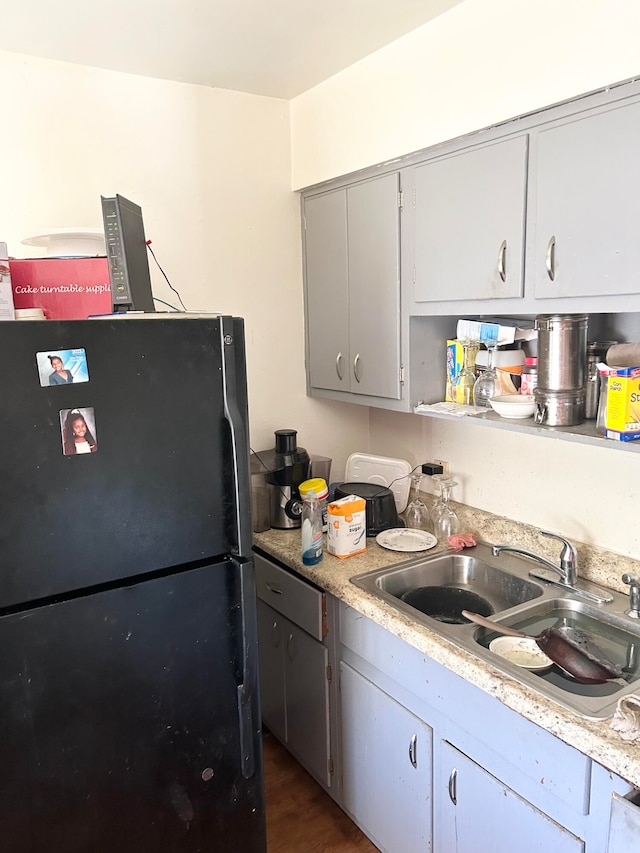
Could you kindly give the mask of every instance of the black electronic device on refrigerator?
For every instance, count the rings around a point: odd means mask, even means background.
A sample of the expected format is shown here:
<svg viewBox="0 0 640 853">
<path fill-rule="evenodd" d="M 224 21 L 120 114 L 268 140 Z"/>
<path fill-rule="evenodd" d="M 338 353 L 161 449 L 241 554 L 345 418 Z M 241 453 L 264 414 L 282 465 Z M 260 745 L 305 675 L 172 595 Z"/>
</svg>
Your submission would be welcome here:
<svg viewBox="0 0 640 853">
<path fill-rule="evenodd" d="M 251 546 L 248 433 L 243 321 L 232 317 L 156 316 L 146 318 L 118 315 L 92 320 L 5 323 L 0 341 L 4 369 L 0 382 L 0 703 L 0 833 L 2 853 L 263 853 L 266 849 L 258 687 L 255 586 Z"/>
<path fill-rule="evenodd" d="M 147 247 L 141 207 L 120 195 L 113 197 L 101 197 L 101 201 L 112 296 L 113 312 L 133 310 L 138 311 L 151 312 L 155 310 L 151 286 Z"/>
</svg>

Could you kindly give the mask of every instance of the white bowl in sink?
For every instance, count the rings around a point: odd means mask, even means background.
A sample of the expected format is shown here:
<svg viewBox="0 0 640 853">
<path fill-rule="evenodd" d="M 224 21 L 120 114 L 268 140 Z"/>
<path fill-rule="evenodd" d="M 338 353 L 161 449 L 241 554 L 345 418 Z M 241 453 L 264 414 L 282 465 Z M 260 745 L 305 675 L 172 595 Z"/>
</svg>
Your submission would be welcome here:
<svg viewBox="0 0 640 853">
<path fill-rule="evenodd" d="M 489 400 L 491 406 L 497 414 L 504 418 L 518 419 L 522 419 L 530 417 L 534 414 L 535 408 L 535 400 L 533 396 L 516 394 L 506 395 L 498 396 Z"/>
</svg>

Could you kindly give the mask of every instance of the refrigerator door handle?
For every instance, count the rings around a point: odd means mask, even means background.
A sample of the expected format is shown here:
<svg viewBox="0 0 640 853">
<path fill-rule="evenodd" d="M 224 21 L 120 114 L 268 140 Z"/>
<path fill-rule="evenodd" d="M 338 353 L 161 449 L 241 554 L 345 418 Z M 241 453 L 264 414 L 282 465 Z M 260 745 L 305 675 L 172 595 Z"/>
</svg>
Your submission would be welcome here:
<svg viewBox="0 0 640 853">
<path fill-rule="evenodd" d="M 238 540 L 236 554 L 241 557 L 251 557 L 252 535 L 250 527 L 249 467 L 248 429 L 246 421 L 239 409 L 236 391 L 237 385 L 237 377 L 235 359 L 234 323 L 232 316 L 220 316 L 221 353 L 224 414 L 230 429 L 232 441 L 232 459 L 234 478 L 233 487 L 235 519 Z"/>
<path fill-rule="evenodd" d="M 237 564 L 240 578 L 242 626 L 242 681 L 237 687 L 237 701 L 240 737 L 241 761 L 241 770 L 244 778 L 250 778 L 255 772 L 254 737 L 254 728 L 259 727 L 260 713 L 257 705 L 258 699 L 255 690 L 258 678 L 257 665 L 257 634 L 250 629 L 257 624 L 257 611 L 254 567 L 252 562 Z"/>
</svg>

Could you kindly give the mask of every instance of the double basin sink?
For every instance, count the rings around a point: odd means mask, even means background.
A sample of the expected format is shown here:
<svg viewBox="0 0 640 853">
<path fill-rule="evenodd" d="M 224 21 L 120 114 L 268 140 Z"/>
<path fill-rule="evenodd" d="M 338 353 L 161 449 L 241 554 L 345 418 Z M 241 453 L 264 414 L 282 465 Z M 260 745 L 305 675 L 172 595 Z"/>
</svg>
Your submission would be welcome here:
<svg viewBox="0 0 640 853">
<path fill-rule="evenodd" d="M 603 719 L 612 716 L 619 698 L 638 689 L 640 677 L 640 620 L 628 617 L 629 597 L 607 590 L 613 600 L 607 603 L 595 604 L 581 598 L 568 588 L 533 579 L 529 574 L 535 564 L 525 557 L 506 551 L 497 556 L 492 555 L 491 546 L 480 544 L 461 553 L 446 552 L 414 559 L 353 577 L 352 583 L 459 647 L 481 658 L 518 681 L 533 688 L 559 704 L 588 719 Z M 575 627 L 585 632 L 610 660 L 622 667 L 623 679 L 600 684 L 582 684 L 555 665 L 544 671 L 529 671 L 495 654 L 487 646 L 499 634 L 470 622 L 460 615 L 460 609 L 478 612 L 496 622 L 535 636 L 543 629 L 560 625 Z"/>
</svg>

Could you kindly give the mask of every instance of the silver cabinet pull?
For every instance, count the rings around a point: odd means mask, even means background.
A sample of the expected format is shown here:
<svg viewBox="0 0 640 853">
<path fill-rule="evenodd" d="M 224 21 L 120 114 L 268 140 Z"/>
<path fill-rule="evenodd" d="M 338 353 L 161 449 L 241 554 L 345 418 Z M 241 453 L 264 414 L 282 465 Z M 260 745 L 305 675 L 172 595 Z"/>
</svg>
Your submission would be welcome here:
<svg viewBox="0 0 640 853">
<path fill-rule="evenodd" d="M 457 769 L 454 768 L 451 772 L 449 779 L 448 786 L 448 790 L 450 799 L 453 804 L 457 806 Z"/>
<path fill-rule="evenodd" d="M 271 631 L 271 636 L 272 644 L 274 648 L 278 648 L 280 644 L 281 638 L 281 633 L 279 623 L 274 620 Z"/>
<path fill-rule="evenodd" d="M 357 382 L 360 383 L 360 377 L 358 371 L 359 364 L 360 360 L 360 355 L 359 353 L 354 357 L 353 370 L 354 376 Z"/>
<path fill-rule="evenodd" d="M 546 253 L 546 270 L 551 281 L 554 281 L 555 277 L 555 250 L 556 240 L 555 236 L 551 236 L 548 243 Z"/>
<path fill-rule="evenodd" d="M 273 586 L 270 582 L 266 582 L 266 586 L 269 591 L 273 593 L 278 595 L 282 595 L 283 591 L 279 588 L 275 586 Z"/>
<path fill-rule="evenodd" d="M 287 640 L 287 655 L 290 661 L 293 661 L 295 656 L 295 651 L 293 647 L 293 634 L 290 633 Z"/>
<path fill-rule="evenodd" d="M 498 273 L 503 283 L 506 281 L 506 257 L 507 241 L 504 239 L 499 249 L 498 262 Z"/>
<path fill-rule="evenodd" d="M 411 738 L 409 746 L 409 758 L 411 763 L 414 768 L 417 768 L 417 736 L 415 733 Z"/>
<path fill-rule="evenodd" d="M 341 352 L 338 352 L 336 359 L 336 372 L 340 380 L 342 380 L 344 376 L 344 371 L 342 365 L 343 357 Z"/>
</svg>

